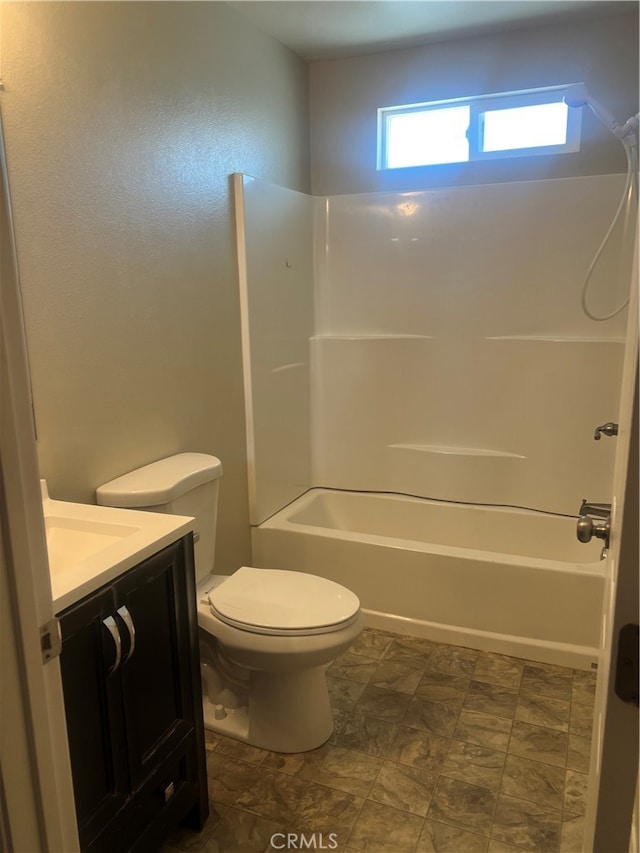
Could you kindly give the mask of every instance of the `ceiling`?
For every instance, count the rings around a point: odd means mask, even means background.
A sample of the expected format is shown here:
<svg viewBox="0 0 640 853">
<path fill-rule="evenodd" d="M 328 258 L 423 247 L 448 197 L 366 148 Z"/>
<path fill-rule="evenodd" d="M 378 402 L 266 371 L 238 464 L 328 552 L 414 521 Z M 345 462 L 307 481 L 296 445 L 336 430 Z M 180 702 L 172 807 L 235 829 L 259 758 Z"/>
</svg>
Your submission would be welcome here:
<svg viewBox="0 0 640 853">
<path fill-rule="evenodd" d="M 560 3 L 553 0 L 427 0 L 283 0 L 236 0 L 228 3 L 250 20 L 257 27 L 273 36 L 303 58 L 313 60 L 336 58 L 412 46 L 485 32 L 628 11 L 639 6 L 637 0 L 566 0 Z"/>
</svg>

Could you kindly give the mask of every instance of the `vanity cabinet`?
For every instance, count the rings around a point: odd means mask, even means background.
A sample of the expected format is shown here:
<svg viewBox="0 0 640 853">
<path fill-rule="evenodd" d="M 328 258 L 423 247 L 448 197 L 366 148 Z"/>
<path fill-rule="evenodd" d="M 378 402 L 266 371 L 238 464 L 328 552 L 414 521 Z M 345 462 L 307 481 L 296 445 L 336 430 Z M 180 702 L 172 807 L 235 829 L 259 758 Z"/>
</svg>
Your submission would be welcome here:
<svg viewBox="0 0 640 853">
<path fill-rule="evenodd" d="M 192 534 L 187 535 L 59 614 L 62 636 L 61 666 L 76 808 L 81 850 L 94 852 L 154 851 L 183 820 L 200 829 L 208 812 L 194 580 Z"/>
</svg>

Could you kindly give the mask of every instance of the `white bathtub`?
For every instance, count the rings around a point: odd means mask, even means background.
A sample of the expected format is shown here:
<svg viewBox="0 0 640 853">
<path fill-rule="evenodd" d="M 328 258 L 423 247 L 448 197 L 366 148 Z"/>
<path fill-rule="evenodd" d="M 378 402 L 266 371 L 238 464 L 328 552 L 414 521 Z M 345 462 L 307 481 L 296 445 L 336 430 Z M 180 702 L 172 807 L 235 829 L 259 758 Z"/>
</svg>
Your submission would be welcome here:
<svg viewBox="0 0 640 853">
<path fill-rule="evenodd" d="M 576 519 L 522 510 L 463 505 L 399 496 L 312 489 L 252 531 L 253 565 L 314 573 L 343 584 L 359 595 L 369 626 L 567 666 L 587 668 L 595 661 L 599 640 L 605 563 L 599 560 L 599 543 L 579 544 L 575 532 Z"/>
</svg>

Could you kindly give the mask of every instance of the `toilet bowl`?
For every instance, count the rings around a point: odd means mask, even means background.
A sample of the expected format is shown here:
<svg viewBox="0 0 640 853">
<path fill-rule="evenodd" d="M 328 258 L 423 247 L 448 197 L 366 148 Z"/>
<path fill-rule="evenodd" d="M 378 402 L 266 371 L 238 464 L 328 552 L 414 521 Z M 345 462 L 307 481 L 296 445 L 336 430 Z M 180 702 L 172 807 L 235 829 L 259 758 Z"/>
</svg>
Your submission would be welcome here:
<svg viewBox="0 0 640 853">
<path fill-rule="evenodd" d="M 325 674 L 326 666 L 352 644 L 365 625 L 357 597 L 347 589 L 329 580 L 297 572 L 254 568 L 244 566 L 228 578 L 212 576 L 198 585 L 198 619 L 203 667 L 203 700 L 205 724 L 210 729 L 266 749 L 281 752 L 301 752 L 316 748 L 332 735 L 333 721 Z"/>
<path fill-rule="evenodd" d="M 357 595 L 331 580 L 301 572 L 243 566 L 228 576 L 213 574 L 218 489 L 223 467 L 216 457 L 198 453 L 184 453 L 152 463 L 97 488 L 96 495 L 98 504 L 192 516 L 195 520 L 194 540 L 204 717 L 206 727 L 257 747 L 278 752 L 301 752 L 316 748 L 331 736 L 333 724 L 325 672 L 330 662 L 350 646 L 365 626 Z"/>
</svg>

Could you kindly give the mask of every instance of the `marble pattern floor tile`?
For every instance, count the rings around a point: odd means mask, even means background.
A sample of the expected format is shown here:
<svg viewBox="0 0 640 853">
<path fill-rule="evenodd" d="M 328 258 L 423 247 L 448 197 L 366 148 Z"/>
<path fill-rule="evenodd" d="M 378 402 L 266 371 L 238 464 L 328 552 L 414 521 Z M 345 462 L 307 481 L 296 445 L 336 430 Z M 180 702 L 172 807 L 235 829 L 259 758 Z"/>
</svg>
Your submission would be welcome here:
<svg viewBox="0 0 640 853">
<path fill-rule="evenodd" d="M 362 655 L 357 655 L 349 651 L 339 657 L 328 669 L 328 675 L 338 677 L 350 679 L 357 682 L 364 683 L 368 683 L 378 666 L 379 660 L 375 658 Z"/>
<path fill-rule="evenodd" d="M 425 816 L 427 812 L 437 777 L 435 773 L 430 773 L 416 768 L 387 761 L 383 764 L 369 797 L 377 802 L 419 815 Z"/>
<path fill-rule="evenodd" d="M 472 680 L 469 687 L 463 706 L 465 709 L 507 718 L 513 719 L 518 701 L 518 692 L 510 689 L 484 682 Z"/>
<path fill-rule="evenodd" d="M 470 682 L 470 678 L 431 671 L 426 671 L 414 692 L 416 697 L 458 706 L 463 704 Z"/>
<path fill-rule="evenodd" d="M 583 837 L 584 839 L 585 821 L 584 816 L 563 813 L 562 818 L 560 842 L 560 853 L 583 853 L 584 849 Z"/>
<path fill-rule="evenodd" d="M 395 635 L 370 629 L 365 628 L 349 649 L 350 653 L 378 659 L 382 659 L 394 641 L 399 638 Z"/>
<path fill-rule="evenodd" d="M 334 746 L 329 751 L 313 776 L 315 782 L 361 797 L 368 796 L 382 765 L 382 759 L 355 751 Z"/>
<path fill-rule="evenodd" d="M 397 724 L 373 717 L 357 713 L 344 714 L 336 721 L 334 731 L 330 741 L 333 745 L 380 757 L 385 756 L 388 752 L 397 730 Z"/>
<path fill-rule="evenodd" d="M 473 673 L 473 680 L 513 689 L 519 689 L 523 673 L 524 665 L 523 661 L 507 656 L 494 653 L 482 652 L 479 657 Z"/>
<path fill-rule="evenodd" d="M 302 778 L 313 779 L 326 758 L 333 748 L 328 742 L 315 749 L 302 753 L 288 753 L 268 752 L 262 762 L 262 767 L 278 771 L 290 775 L 298 775 Z"/>
<path fill-rule="evenodd" d="M 428 664 L 428 660 L 435 647 L 435 643 L 431 641 L 419 638 L 407 637 L 394 639 L 391 644 L 387 649 L 384 656 L 385 660 L 393 661 L 424 670 Z"/>
<path fill-rule="evenodd" d="M 572 675 L 573 671 L 569 669 L 540 664 L 525 666 L 521 684 L 522 693 L 531 693 L 553 699 L 565 701 L 570 701 L 573 683 Z"/>
<path fill-rule="evenodd" d="M 569 728 L 570 704 L 571 703 L 535 694 L 520 693 L 515 715 L 515 719 L 524 722 L 566 732 Z"/>
<path fill-rule="evenodd" d="M 441 770 L 442 775 L 494 790 L 499 789 L 503 775 L 506 757 L 506 753 L 484 747 L 459 741 L 453 740 Z"/>
<path fill-rule="evenodd" d="M 430 819 L 450 824 L 469 831 L 473 830 L 480 834 L 488 836 L 490 831 L 497 798 L 497 793 L 486 788 L 443 776 L 439 777 L 427 815 Z"/>
<path fill-rule="evenodd" d="M 422 677 L 423 670 L 401 663 L 392 660 L 390 661 L 384 660 L 379 665 L 370 680 L 371 685 L 412 695 L 420 681 Z"/>
<path fill-rule="evenodd" d="M 421 730 L 400 726 L 386 758 L 390 760 L 432 772 L 439 772 L 446 757 L 449 745 L 449 739 Z"/>
<path fill-rule="evenodd" d="M 432 820 L 426 820 L 416 848 L 416 853 L 467 853 L 485 853 L 489 839 L 485 836 L 480 835 Z"/>
<path fill-rule="evenodd" d="M 549 675 L 553 675 L 569 677 L 573 677 L 573 674 L 577 671 L 564 666 L 531 660 L 523 660 L 525 667 L 532 667 L 537 669 L 541 672 Z"/>
<path fill-rule="evenodd" d="M 568 733 L 554 729 L 536 726 L 516 720 L 514 722 L 507 752 L 526 758 L 562 767 L 567 763 L 568 747 L 571 737 Z"/>
<path fill-rule="evenodd" d="M 479 651 L 472 649 L 445 644 L 441 644 L 436 646 L 430 656 L 427 667 L 430 670 L 456 676 L 471 676 L 478 660 L 480 655 Z"/>
<path fill-rule="evenodd" d="M 566 776 L 564 790 L 564 799 L 563 808 L 567 811 L 575 814 L 584 815 L 586 806 L 588 775 L 570 769 L 566 771 Z"/>
<path fill-rule="evenodd" d="M 447 737 L 451 737 L 458 721 L 459 713 L 458 709 L 449 705 L 414 696 L 411 699 L 401 724 L 409 727 L 424 730 Z"/>
<path fill-rule="evenodd" d="M 360 698 L 366 688 L 366 684 L 347 678 L 336 677 L 328 674 L 326 677 L 329 694 L 333 710 L 351 710 L 355 704 Z"/>
<path fill-rule="evenodd" d="M 487 853 L 523 853 L 523 848 L 517 847 L 498 840 L 492 837 L 489 841 L 489 845 L 487 849 Z M 535 853 L 535 851 L 526 851 L 526 853 Z"/>
<path fill-rule="evenodd" d="M 367 800 L 348 840 L 349 846 L 363 853 L 413 853 L 423 826 L 423 820 L 420 816 L 410 814 L 388 806 Z"/>
<path fill-rule="evenodd" d="M 565 772 L 562 768 L 527 759 L 512 755 L 507 755 L 501 788 L 502 792 L 508 795 L 560 810 L 563 805 L 563 799 L 565 776 Z"/>
<path fill-rule="evenodd" d="M 596 676 L 594 672 L 580 671 L 576 671 L 573 676 L 571 700 L 572 703 L 584 704 L 593 706 L 595 700 Z"/>
<path fill-rule="evenodd" d="M 211 813 L 201 833 L 181 828 L 168 842 L 161 853 L 276 853 L 288 833 L 325 842 L 336 837 L 338 853 L 573 853 L 582 850 L 596 674 L 366 628 L 355 643 L 328 668 L 327 680 L 336 728 L 328 743 L 303 754 L 276 754 L 207 731 L 205 741 Z"/>
<path fill-rule="evenodd" d="M 259 853 L 263 853 L 274 834 L 282 830 L 282 826 L 278 823 L 240 809 L 231 808 L 219 822 L 203 848 L 203 853 Z"/>
<path fill-rule="evenodd" d="M 234 804 L 240 809 L 280 823 L 288 823 L 292 821 L 308 787 L 308 783 L 298 777 L 290 776 L 270 770 L 261 770 L 243 793 L 237 797 Z"/>
<path fill-rule="evenodd" d="M 334 832 L 345 842 L 362 808 L 364 800 L 351 794 L 317 785 L 308 787 L 296 811 L 295 822 L 301 831 L 327 834 Z"/>
<path fill-rule="evenodd" d="M 568 736 L 568 747 L 566 764 L 568 768 L 586 773 L 589 771 L 591 752 L 591 739 L 575 735 L 570 732 Z"/>
<path fill-rule="evenodd" d="M 219 742 L 223 739 L 223 736 L 205 729 L 205 750 L 209 751 L 215 748 Z"/>
<path fill-rule="evenodd" d="M 473 711 L 468 711 L 463 709 L 460 714 L 459 720 L 453 736 L 455 739 L 503 751 L 507 750 L 513 723 L 509 720 Z"/>
<path fill-rule="evenodd" d="M 209 786 L 209 798 L 226 805 L 233 805 L 240 795 L 251 785 L 257 774 L 258 770 L 256 766 L 210 751 L 207 755 L 207 771 Z"/>
<path fill-rule="evenodd" d="M 561 812 L 531 802 L 501 794 L 499 798 L 491 830 L 491 838 L 511 844 L 516 847 L 541 853 L 547 853 L 558 850 L 560 837 L 561 819 Z"/>
<path fill-rule="evenodd" d="M 411 695 L 373 686 L 366 686 L 364 690 L 355 704 L 354 711 L 371 717 L 375 717 L 379 719 L 397 723 L 401 722 L 411 701 Z"/>
<path fill-rule="evenodd" d="M 590 739 L 592 735 L 593 721 L 594 717 L 593 706 L 584 704 L 572 703 L 570 711 L 569 731 L 573 734 Z"/>
<path fill-rule="evenodd" d="M 268 753 L 267 751 L 239 741 L 226 737 L 221 737 L 214 750 L 216 753 L 223 754 L 230 757 L 253 764 L 260 764 L 264 759 Z"/>
</svg>

